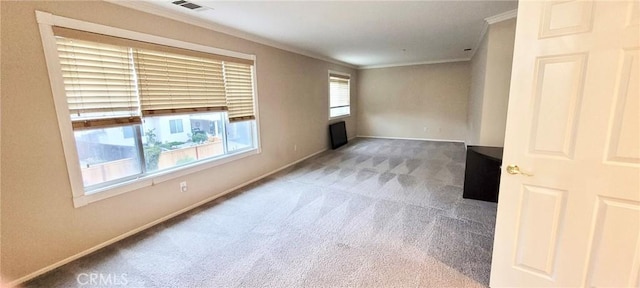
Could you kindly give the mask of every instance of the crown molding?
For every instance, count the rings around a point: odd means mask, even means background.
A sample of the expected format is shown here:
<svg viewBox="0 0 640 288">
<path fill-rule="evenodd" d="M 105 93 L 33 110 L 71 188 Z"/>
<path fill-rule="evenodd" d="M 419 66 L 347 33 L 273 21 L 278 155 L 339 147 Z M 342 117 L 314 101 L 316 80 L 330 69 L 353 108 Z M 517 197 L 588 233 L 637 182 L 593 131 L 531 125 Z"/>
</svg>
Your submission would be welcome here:
<svg viewBox="0 0 640 288">
<path fill-rule="evenodd" d="M 484 19 L 488 25 L 493 24 L 507 20 L 518 17 L 517 16 L 517 9 L 507 11 L 503 13 L 488 17 Z"/>
<path fill-rule="evenodd" d="M 471 61 L 471 58 L 456 58 L 454 59 L 447 59 L 430 61 L 414 62 L 394 64 L 380 65 L 359 66 L 358 69 L 362 70 L 369 69 L 388 68 L 408 66 L 422 65 L 437 64 L 457 62 Z"/>
<path fill-rule="evenodd" d="M 472 51 L 471 59 L 475 56 L 476 52 L 480 46 L 484 37 L 487 32 L 490 25 L 517 17 L 517 9 L 506 11 L 506 12 L 489 17 L 485 18 L 483 23 L 483 27 L 480 36 L 475 45 Z"/>
<path fill-rule="evenodd" d="M 324 61 L 344 66 L 358 70 L 358 66 L 324 56 L 302 49 L 297 48 L 287 45 L 265 38 L 222 25 L 216 24 L 197 18 L 192 18 L 183 13 L 176 13 L 168 9 L 161 8 L 156 5 L 148 3 L 147 1 L 132 1 L 110 0 L 104 0 L 104 1 L 121 6 L 166 18 L 203 28 L 232 36 L 286 51 Z"/>
<path fill-rule="evenodd" d="M 253 34 L 245 32 L 226 26 L 210 22 L 197 18 L 192 18 L 188 15 L 183 13 L 177 13 L 168 9 L 149 3 L 152 0 L 135 1 L 105 0 L 104 1 L 121 6 L 166 18 L 225 34 L 286 51 L 354 69 L 367 69 L 386 68 L 419 65 L 435 64 L 455 62 L 470 61 L 474 56 L 488 30 L 489 25 L 517 17 L 517 9 L 512 10 L 486 18 L 484 19 L 482 32 L 472 51 L 472 55 L 468 58 L 447 59 L 441 60 L 404 63 L 380 65 L 371 65 L 359 66 L 331 58 L 306 50 L 294 47 Z"/>
<path fill-rule="evenodd" d="M 471 54 L 470 59 L 473 59 L 483 40 L 486 33 L 487 33 L 489 25 L 485 20 L 483 23 L 483 27 L 479 37 L 474 46 Z"/>
</svg>

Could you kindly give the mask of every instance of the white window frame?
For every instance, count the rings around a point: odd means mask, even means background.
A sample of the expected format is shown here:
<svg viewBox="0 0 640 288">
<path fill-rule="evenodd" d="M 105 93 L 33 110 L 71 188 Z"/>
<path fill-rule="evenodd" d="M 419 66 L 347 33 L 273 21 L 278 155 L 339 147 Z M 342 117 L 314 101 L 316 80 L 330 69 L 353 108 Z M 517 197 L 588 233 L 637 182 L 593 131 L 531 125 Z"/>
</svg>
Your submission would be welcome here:
<svg viewBox="0 0 640 288">
<path fill-rule="evenodd" d="M 55 15 L 46 12 L 36 11 L 36 17 L 39 27 L 54 100 L 55 107 L 72 191 L 74 208 L 81 207 L 91 203 L 125 193 L 154 185 L 170 180 L 261 153 L 260 128 L 256 72 L 257 63 L 255 55 L 241 53 L 162 37 L 118 28 L 93 23 Z M 256 147 L 246 151 L 231 155 L 226 155 L 177 167 L 116 184 L 102 189 L 92 190 L 90 194 L 85 193 L 80 164 L 78 157 L 72 125 L 68 112 L 68 108 L 56 43 L 52 26 L 68 28 L 107 35 L 197 51 L 250 60 L 254 61 L 253 70 L 255 125 L 254 138 Z"/>
<path fill-rule="evenodd" d="M 353 79 L 351 76 L 351 74 L 332 70 L 329 70 L 327 74 L 327 84 L 328 89 L 327 100 L 328 106 L 329 120 L 331 120 L 350 117 L 351 115 L 351 88 L 353 83 Z M 347 114 L 331 117 L 331 97 L 330 78 L 332 74 L 336 75 L 340 75 L 349 77 L 349 114 Z"/>
</svg>

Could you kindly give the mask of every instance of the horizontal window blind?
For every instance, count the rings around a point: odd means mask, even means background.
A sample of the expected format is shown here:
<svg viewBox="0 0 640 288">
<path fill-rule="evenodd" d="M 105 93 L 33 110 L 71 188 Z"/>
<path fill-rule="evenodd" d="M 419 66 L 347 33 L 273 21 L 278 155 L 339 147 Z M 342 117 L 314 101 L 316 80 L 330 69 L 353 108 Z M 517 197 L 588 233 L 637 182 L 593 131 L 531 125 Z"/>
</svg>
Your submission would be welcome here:
<svg viewBox="0 0 640 288">
<path fill-rule="evenodd" d="M 227 110 L 227 103 L 223 73 L 222 62 L 215 60 L 197 57 L 150 50 L 134 49 L 134 56 L 139 87 L 141 110 L 144 116 L 152 115 L 186 113 Z"/>
<path fill-rule="evenodd" d="M 105 44 L 67 38 L 57 37 L 56 41 L 70 116 L 74 129 L 79 129 L 93 127 L 115 126 L 141 122 L 139 113 L 133 69 L 128 48 Z"/>
<path fill-rule="evenodd" d="M 330 88 L 330 108 L 334 108 L 345 107 L 350 105 L 350 78 L 347 76 L 334 74 L 330 74 L 330 80 L 329 78 Z"/>
<path fill-rule="evenodd" d="M 251 65 L 241 63 L 225 62 L 224 65 L 224 69 L 226 93 L 228 108 L 228 117 L 230 122 L 242 121 L 255 119 L 254 108 L 253 70 Z"/>
<path fill-rule="evenodd" d="M 144 42 L 60 27 L 52 27 L 57 40 L 70 113 L 75 129 L 135 123 L 141 123 L 141 116 L 148 116 L 168 114 L 188 114 L 200 112 L 228 110 L 229 122 L 255 119 L 253 76 L 254 60 L 226 56 Z"/>
<path fill-rule="evenodd" d="M 225 61 L 253 65 L 254 61 L 249 59 L 239 58 L 198 51 L 168 46 L 140 41 L 122 38 L 78 30 L 60 27 L 53 27 L 54 34 L 62 37 L 76 39 L 93 42 L 106 44 L 123 47 L 136 48 L 146 50 L 150 50 L 169 53 L 211 59 L 219 61 Z"/>
</svg>

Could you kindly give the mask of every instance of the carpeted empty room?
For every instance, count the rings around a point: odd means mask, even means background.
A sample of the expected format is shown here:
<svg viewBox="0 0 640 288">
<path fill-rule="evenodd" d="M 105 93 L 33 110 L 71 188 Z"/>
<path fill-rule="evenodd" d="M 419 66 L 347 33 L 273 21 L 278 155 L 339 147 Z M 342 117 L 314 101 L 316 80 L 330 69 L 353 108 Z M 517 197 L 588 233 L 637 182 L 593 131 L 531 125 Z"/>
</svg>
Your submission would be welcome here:
<svg viewBox="0 0 640 288">
<path fill-rule="evenodd" d="M 27 283 L 26 287 L 78 287 L 78 274 L 95 272 L 121 277 L 120 281 L 131 287 L 416 287 L 488 287 L 496 210 L 496 204 L 462 198 L 465 158 L 465 148 L 462 143 L 358 138 L 338 150 L 325 152 L 201 207 L 61 267 Z"/>
</svg>

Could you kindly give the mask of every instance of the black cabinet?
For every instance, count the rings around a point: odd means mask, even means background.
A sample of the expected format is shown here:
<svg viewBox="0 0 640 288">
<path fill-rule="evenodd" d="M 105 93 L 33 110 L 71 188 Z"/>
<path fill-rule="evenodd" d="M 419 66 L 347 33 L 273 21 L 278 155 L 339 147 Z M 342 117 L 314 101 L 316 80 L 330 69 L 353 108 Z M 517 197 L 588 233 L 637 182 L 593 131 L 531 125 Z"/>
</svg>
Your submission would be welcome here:
<svg viewBox="0 0 640 288">
<path fill-rule="evenodd" d="M 473 199 L 493 202 L 497 202 L 498 196 L 502 160 L 503 148 L 499 147 L 469 146 L 467 148 L 463 198 Z"/>
</svg>

